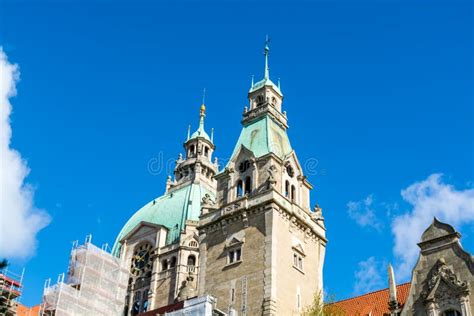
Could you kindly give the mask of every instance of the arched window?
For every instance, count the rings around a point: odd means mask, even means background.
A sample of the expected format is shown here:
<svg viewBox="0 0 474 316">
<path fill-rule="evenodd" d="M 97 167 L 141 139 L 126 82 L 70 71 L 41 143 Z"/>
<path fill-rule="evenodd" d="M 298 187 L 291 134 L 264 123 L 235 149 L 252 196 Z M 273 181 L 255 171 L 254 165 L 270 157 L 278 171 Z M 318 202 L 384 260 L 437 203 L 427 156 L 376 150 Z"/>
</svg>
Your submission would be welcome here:
<svg viewBox="0 0 474 316">
<path fill-rule="evenodd" d="M 170 261 L 170 268 L 174 268 L 176 265 L 176 257 L 173 256 Z"/>
<path fill-rule="evenodd" d="M 285 183 L 285 197 L 289 198 L 290 188 L 290 184 L 288 180 L 286 180 Z"/>
<path fill-rule="evenodd" d="M 147 291 L 144 291 L 142 300 L 143 300 L 142 304 L 142 308 L 141 312 L 146 312 L 148 309 L 148 300 L 149 290 L 145 290 Z"/>
<path fill-rule="evenodd" d="M 209 148 L 206 146 L 204 149 L 204 154 L 207 158 L 209 154 Z"/>
<path fill-rule="evenodd" d="M 245 182 L 245 194 L 250 194 L 252 189 L 251 178 L 252 177 L 246 177 Z"/>
<path fill-rule="evenodd" d="M 162 259 L 162 271 L 164 271 L 168 269 L 168 262 L 165 258 L 163 261 Z"/>
<path fill-rule="evenodd" d="M 189 244 L 190 247 L 198 247 L 198 243 L 197 242 L 193 240 L 194 241 L 190 241 Z"/>
<path fill-rule="evenodd" d="M 243 184 L 242 180 L 238 180 L 237 183 L 236 190 L 236 194 L 237 198 L 243 196 Z"/>
<path fill-rule="evenodd" d="M 139 301 L 135 301 L 133 304 L 131 313 L 133 314 L 131 315 L 137 315 L 139 313 L 140 309 L 140 303 Z"/>
<path fill-rule="evenodd" d="M 461 316 L 461 313 L 459 311 L 452 309 L 445 311 L 441 314 L 444 316 Z"/>
<path fill-rule="evenodd" d="M 257 106 L 259 106 L 263 104 L 264 102 L 264 97 L 260 95 L 258 96 L 257 96 L 256 100 Z"/>
<path fill-rule="evenodd" d="M 189 151 L 189 157 L 193 157 L 195 152 L 195 146 L 193 145 L 191 145 Z"/>
<path fill-rule="evenodd" d="M 189 257 L 188 255 L 187 264 L 189 266 L 195 266 L 196 264 L 196 257 L 194 255 L 190 255 Z"/>
<path fill-rule="evenodd" d="M 286 171 L 289 176 L 292 177 L 294 176 L 294 171 L 290 164 L 289 163 L 286 167 Z"/>
<path fill-rule="evenodd" d="M 294 185 L 292 185 L 291 188 L 291 201 L 294 202 L 296 201 L 296 189 Z"/>
</svg>

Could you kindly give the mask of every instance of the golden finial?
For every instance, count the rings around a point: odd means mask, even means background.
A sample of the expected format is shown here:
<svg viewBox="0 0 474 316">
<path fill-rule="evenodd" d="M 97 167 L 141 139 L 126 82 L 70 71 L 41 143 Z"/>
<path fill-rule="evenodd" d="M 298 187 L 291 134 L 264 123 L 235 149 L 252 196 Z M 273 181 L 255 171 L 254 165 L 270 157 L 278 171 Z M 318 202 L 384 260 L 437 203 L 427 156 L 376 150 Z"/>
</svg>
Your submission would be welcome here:
<svg viewBox="0 0 474 316">
<path fill-rule="evenodd" d="M 206 111 L 205 102 L 206 90 L 204 87 L 203 91 L 203 95 L 202 104 L 200 108 L 200 114 L 201 116 L 205 116 L 205 109 Z"/>
</svg>

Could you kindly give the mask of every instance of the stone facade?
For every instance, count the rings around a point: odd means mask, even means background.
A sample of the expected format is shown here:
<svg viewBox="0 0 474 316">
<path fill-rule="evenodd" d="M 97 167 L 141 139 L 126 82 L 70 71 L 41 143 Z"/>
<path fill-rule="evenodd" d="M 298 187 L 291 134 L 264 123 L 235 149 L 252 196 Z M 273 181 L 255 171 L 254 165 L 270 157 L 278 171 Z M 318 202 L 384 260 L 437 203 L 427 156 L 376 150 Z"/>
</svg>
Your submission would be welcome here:
<svg viewBox="0 0 474 316">
<path fill-rule="evenodd" d="M 122 229 L 114 250 L 130 267 L 131 272 L 125 309 L 128 314 L 136 314 L 155 309 L 197 296 L 202 297 L 211 296 L 215 298 L 215 308 L 231 315 L 299 315 L 323 287 L 322 272 L 326 245 L 324 219 L 318 205 L 312 211 L 310 205 L 311 185 L 304 174 L 295 152 L 290 145 L 287 133 L 287 113 L 282 111 L 283 97 L 280 88 L 270 80 L 268 68 L 268 46 L 265 46 L 265 79 L 252 84 L 248 94 L 249 104 L 244 110 L 242 121 L 243 129 L 228 164 L 219 171 L 217 160 L 211 161 L 214 150 L 213 135 L 209 136 L 204 129 L 205 105 L 201 106 L 199 127 L 184 143 L 185 155 L 177 159 L 173 178 L 168 178 L 165 195 L 154 200 L 138 211 Z"/>
<path fill-rule="evenodd" d="M 245 108 L 242 121 L 243 130 L 230 161 L 222 172 L 216 175 L 217 185 L 217 200 L 203 206 L 199 224 L 200 258 L 199 295 L 211 295 L 217 298 L 217 307 L 222 310 L 241 315 L 298 315 L 312 302 L 315 294 L 322 290 L 322 270 L 326 245 L 324 221 L 319 206 L 311 213 L 309 192 L 313 188 L 305 176 L 294 151 L 291 147 L 286 133 L 287 125 L 286 112 L 281 112 L 283 97 L 279 88 L 269 80 L 267 68 L 264 79 L 252 86 L 248 94 L 249 106 Z"/>
<path fill-rule="evenodd" d="M 474 260 L 473 256 L 464 251 L 460 243 L 460 235 L 452 226 L 440 222 L 435 218 L 429 228 L 423 233 L 421 242 L 418 244 L 421 250 L 419 259 L 413 271 L 410 292 L 406 303 L 401 311 L 401 315 L 420 315 L 435 316 L 439 315 L 466 316 L 471 316 L 474 309 Z"/>
</svg>

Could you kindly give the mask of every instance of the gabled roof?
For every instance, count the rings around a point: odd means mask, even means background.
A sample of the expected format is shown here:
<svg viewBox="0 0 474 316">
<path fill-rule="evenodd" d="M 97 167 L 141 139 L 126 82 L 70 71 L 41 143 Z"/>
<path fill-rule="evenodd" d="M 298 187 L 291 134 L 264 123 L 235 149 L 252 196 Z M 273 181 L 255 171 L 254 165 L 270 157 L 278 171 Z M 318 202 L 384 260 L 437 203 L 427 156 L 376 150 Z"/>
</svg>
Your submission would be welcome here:
<svg viewBox="0 0 474 316">
<path fill-rule="evenodd" d="M 368 315 L 373 316 L 382 316 L 390 313 L 388 308 L 389 298 L 389 289 L 387 288 L 359 296 L 339 301 L 331 304 L 333 306 L 344 311 L 347 316 L 364 316 Z M 405 283 L 397 286 L 397 296 L 399 303 L 403 306 L 407 299 L 411 283 Z"/>
</svg>

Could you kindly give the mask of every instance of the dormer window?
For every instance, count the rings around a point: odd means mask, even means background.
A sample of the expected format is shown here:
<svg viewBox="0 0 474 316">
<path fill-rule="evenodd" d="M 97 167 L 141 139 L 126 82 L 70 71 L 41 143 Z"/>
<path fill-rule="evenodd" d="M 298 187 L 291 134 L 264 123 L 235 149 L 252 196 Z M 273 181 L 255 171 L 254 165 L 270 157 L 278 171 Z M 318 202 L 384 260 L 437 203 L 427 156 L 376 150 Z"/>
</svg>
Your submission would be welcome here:
<svg viewBox="0 0 474 316">
<path fill-rule="evenodd" d="M 228 264 L 236 263 L 241 261 L 241 256 L 242 252 L 240 247 L 228 251 Z"/>
</svg>

